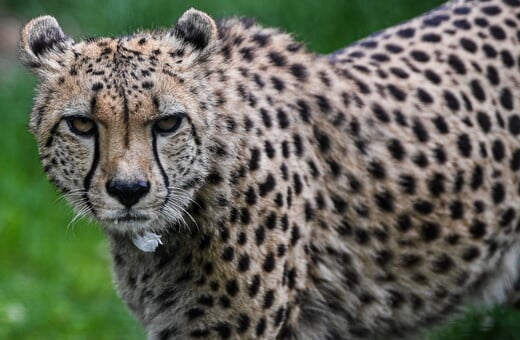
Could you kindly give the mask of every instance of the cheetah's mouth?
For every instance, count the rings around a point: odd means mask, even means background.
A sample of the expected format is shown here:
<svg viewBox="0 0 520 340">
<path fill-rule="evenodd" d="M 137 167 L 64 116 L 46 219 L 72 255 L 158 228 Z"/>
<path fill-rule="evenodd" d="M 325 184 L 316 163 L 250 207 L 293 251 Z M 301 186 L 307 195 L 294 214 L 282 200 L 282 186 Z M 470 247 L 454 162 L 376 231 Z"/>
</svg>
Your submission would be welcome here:
<svg viewBox="0 0 520 340">
<path fill-rule="evenodd" d="M 116 226 L 120 225 L 124 226 L 128 225 L 145 224 L 151 221 L 151 218 L 145 214 L 134 212 L 130 210 L 115 214 L 115 216 L 112 216 L 103 220 L 102 222 L 110 224 Z"/>
</svg>

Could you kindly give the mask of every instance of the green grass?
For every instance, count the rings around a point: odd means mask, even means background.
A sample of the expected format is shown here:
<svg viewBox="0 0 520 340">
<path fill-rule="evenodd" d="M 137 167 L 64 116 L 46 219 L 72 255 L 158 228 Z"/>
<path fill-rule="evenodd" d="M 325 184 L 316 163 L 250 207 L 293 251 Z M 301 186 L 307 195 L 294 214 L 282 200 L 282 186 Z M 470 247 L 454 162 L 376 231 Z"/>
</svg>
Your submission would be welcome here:
<svg viewBox="0 0 520 340">
<path fill-rule="evenodd" d="M 52 186 L 46 181 L 39 165 L 35 143 L 26 128 L 34 84 L 34 78 L 16 66 L 11 69 L 0 70 L 0 335 L 1 339 L 142 339 L 144 334 L 115 293 L 111 278 L 107 244 L 98 226 L 81 222 L 70 228 L 66 228 L 73 215 Z M 253 16 L 266 25 L 280 27 L 295 34 L 299 39 L 307 42 L 312 49 L 324 53 L 331 52 L 375 31 L 404 20 L 440 4 L 439 0 L 348 0 L 220 1 L 161 1 L 123 0 L 112 1 L 88 0 L 67 3 L 59 0 L 34 1 L 4 0 L 4 7 L 22 21 L 38 15 L 51 14 L 57 17 L 66 32 L 76 38 L 100 35 L 115 35 L 131 32 L 136 29 L 171 26 L 185 9 L 194 7 L 207 11 L 216 18 L 232 15 Z M 475 310 L 460 319 L 434 331 L 430 339 L 520 339 L 520 313 L 497 308 L 490 310 Z"/>
</svg>

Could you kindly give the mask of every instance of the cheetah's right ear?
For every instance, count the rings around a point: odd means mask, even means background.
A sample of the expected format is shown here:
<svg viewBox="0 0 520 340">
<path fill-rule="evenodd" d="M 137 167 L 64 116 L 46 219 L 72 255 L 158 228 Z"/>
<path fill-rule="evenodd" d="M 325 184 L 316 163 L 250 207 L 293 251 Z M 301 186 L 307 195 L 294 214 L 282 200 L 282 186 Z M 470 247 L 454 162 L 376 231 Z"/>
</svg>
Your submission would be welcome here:
<svg viewBox="0 0 520 340">
<path fill-rule="evenodd" d="M 217 27 L 215 21 L 210 16 L 205 13 L 192 8 L 188 10 L 181 16 L 171 32 L 172 35 L 179 39 L 184 43 L 191 45 L 197 50 L 205 50 L 209 47 L 213 46 L 217 36 Z"/>
<path fill-rule="evenodd" d="M 39 75 L 43 75 L 47 72 L 51 72 L 60 69 L 64 52 L 73 44 L 73 40 L 65 35 L 55 18 L 51 16 L 42 16 L 31 20 L 22 29 L 19 43 L 20 55 L 20 59 L 24 65 Z"/>
</svg>

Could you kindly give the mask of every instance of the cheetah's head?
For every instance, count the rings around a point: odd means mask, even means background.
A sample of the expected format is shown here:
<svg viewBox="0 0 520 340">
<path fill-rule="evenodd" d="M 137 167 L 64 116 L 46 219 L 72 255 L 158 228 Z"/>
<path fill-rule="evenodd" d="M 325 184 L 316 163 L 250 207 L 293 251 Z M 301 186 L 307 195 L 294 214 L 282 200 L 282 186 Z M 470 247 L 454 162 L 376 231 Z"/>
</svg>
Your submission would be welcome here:
<svg viewBox="0 0 520 340">
<path fill-rule="evenodd" d="M 47 175 L 65 195 L 78 212 L 98 220 L 110 231 L 132 232 L 159 229 L 173 222 L 182 222 L 185 211 L 207 175 L 212 161 L 210 152 L 213 138 L 212 123 L 215 119 L 213 109 L 213 97 L 206 84 L 217 42 L 217 30 L 215 22 L 204 13 L 191 9 L 184 14 L 171 30 L 138 33 L 127 37 L 91 39 L 76 43 L 65 35 L 55 19 L 49 16 L 35 18 L 24 26 L 21 33 L 20 49 L 22 62 L 38 76 L 40 83 L 29 125 L 39 144 L 40 157 Z"/>
</svg>

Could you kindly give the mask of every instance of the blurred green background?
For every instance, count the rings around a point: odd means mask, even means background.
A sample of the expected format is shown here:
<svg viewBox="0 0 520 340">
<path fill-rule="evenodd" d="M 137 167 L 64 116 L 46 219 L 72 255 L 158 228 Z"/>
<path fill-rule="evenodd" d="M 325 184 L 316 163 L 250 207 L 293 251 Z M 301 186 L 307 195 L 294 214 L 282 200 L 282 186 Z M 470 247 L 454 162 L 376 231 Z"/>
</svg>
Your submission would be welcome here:
<svg viewBox="0 0 520 340">
<path fill-rule="evenodd" d="M 44 14 L 55 15 L 66 33 L 78 40 L 89 36 L 125 34 L 141 28 L 170 27 L 184 10 L 193 7 L 206 11 L 216 18 L 237 15 L 256 17 L 264 25 L 279 27 L 294 34 L 300 40 L 307 42 L 310 48 L 321 53 L 329 53 L 373 32 L 400 22 L 439 5 L 441 0 L 303 0 L 255 1 L 251 0 L 199 1 L 87 0 L 71 2 L 55 0 L 0 0 L 0 339 L 143 339 L 144 334 L 115 293 L 111 278 L 107 243 L 98 227 L 83 221 L 67 227 L 73 215 L 53 187 L 47 182 L 40 168 L 34 141 L 26 129 L 35 80 L 16 62 L 16 43 L 19 26 L 32 17 Z M 480 308 L 473 310 L 426 335 L 430 339 L 520 339 L 520 312 L 501 308 L 489 309 Z"/>
</svg>

